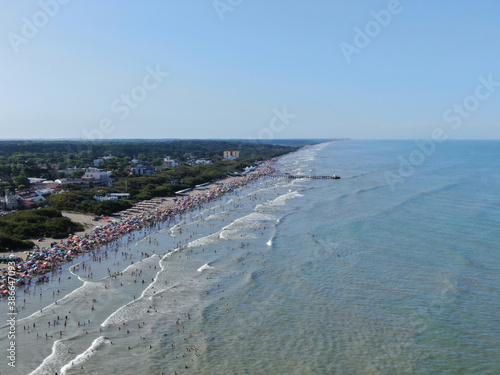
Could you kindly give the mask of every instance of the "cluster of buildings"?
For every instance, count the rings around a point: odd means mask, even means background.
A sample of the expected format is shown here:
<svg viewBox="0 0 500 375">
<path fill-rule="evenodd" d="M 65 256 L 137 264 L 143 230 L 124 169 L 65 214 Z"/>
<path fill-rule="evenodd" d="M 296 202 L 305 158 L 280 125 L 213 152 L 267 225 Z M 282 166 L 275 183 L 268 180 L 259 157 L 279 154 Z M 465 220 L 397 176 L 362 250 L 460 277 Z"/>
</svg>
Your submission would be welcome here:
<svg viewBox="0 0 500 375">
<path fill-rule="evenodd" d="M 20 210 L 37 208 L 53 194 L 64 192 L 63 184 L 71 184 L 77 186 L 85 190 L 100 186 L 107 187 L 112 187 L 113 182 L 117 180 L 110 171 L 102 171 L 96 168 L 88 168 L 84 169 L 70 168 L 65 171 L 65 175 L 71 176 L 75 171 L 80 170 L 85 173 L 79 178 L 66 177 L 54 180 L 48 180 L 41 178 L 29 178 L 30 184 L 30 188 L 22 190 L 13 191 L 7 188 L 3 197 L 0 197 L 0 210 L 5 211 Z"/>
<path fill-rule="evenodd" d="M 93 160 L 94 167 L 86 168 L 69 168 L 63 171 L 66 177 L 54 180 L 48 180 L 41 178 L 29 178 L 31 188 L 20 191 L 14 191 L 6 189 L 3 197 L 0 197 L 0 210 L 7 211 L 36 208 L 45 202 L 50 195 L 57 193 L 64 192 L 63 184 L 71 184 L 85 190 L 97 187 L 112 187 L 114 183 L 117 179 L 111 171 L 104 171 L 98 168 L 108 160 L 116 157 L 109 155 Z M 144 175 L 150 175 L 155 174 L 163 168 L 175 168 L 180 164 L 169 156 L 165 156 L 161 165 L 156 167 L 140 163 L 136 158 L 132 160 L 132 165 L 129 169 L 129 174 Z M 95 197 L 93 198 L 100 201 L 107 200 L 128 199 L 130 194 L 108 194 L 104 197 Z M 239 151 L 232 150 L 224 152 L 223 160 L 234 160 L 239 158 Z M 189 165 L 207 164 L 211 164 L 212 161 L 204 159 L 195 159 L 187 161 Z M 82 173 L 81 177 L 75 177 L 75 171 L 79 175 Z"/>
<path fill-rule="evenodd" d="M 134 158 L 131 162 L 135 165 L 129 169 L 132 174 L 143 175 L 150 175 L 155 174 L 159 171 L 164 168 L 173 168 L 178 167 L 179 163 L 167 156 L 163 160 L 162 166 L 155 167 L 148 165 L 141 164 L 138 160 Z M 240 156 L 240 151 L 235 150 L 223 151 L 223 160 L 237 160 Z M 186 161 L 186 164 L 193 166 L 193 165 L 208 164 L 212 164 L 211 160 L 200 158 L 202 159 L 190 159 Z M 112 157 L 111 154 L 108 158 Z"/>
<path fill-rule="evenodd" d="M 38 204 L 47 200 L 50 195 L 64 191 L 63 190 L 60 183 L 54 183 L 52 180 L 47 183 L 40 183 L 34 184 L 31 188 L 21 191 L 13 191 L 6 188 L 4 196 L 0 198 L 0 210 L 7 211 L 29 209 L 38 207 Z"/>
<path fill-rule="evenodd" d="M 240 156 L 240 151 L 235 150 L 231 150 L 229 151 L 224 151 L 223 154 L 222 160 L 235 160 L 239 158 Z M 202 159 L 191 159 L 187 160 L 187 165 L 191 165 L 208 164 L 212 164 L 212 160 Z M 216 156 L 220 159 L 220 155 Z"/>
<path fill-rule="evenodd" d="M 155 174 L 159 171 L 164 168 L 176 168 L 179 164 L 178 162 L 168 156 L 163 159 L 162 165 L 156 167 L 149 165 L 145 165 L 141 163 L 135 158 L 131 161 L 134 165 L 129 168 L 130 174 L 143 175 L 151 175 Z"/>
</svg>

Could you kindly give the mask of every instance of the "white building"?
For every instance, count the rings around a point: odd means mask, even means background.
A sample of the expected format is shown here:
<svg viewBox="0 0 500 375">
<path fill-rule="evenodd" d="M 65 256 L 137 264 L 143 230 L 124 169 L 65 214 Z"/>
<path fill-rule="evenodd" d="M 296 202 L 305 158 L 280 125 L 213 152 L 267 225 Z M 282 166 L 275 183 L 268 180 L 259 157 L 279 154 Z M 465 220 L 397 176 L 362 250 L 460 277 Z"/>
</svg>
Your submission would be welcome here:
<svg viewBox="0 0 500 375">
<path fill-rule="evenodd" d="M 240 151 L 236 150 L 232 150 L 228 151 L 224 151 L 223 154 L 223 159 L 226 160 L 234 160 L 238 159 L 240 155 Z"/>
<path fill-rule="evenodd" d="M 12 191 L 8 189 L 5 190 L 5 195 L 3 199 L 0 199 L 0 205 L 1 209 L 6 210 L 15 210 L 19 209 L 22 205 L 22 199 Z"/>
<path fill-rule="evenodd" d="M 110 171 L 106 172 L 104 172 L 98 169 L 93 168 L 89 168 L 82 177 L 81 180 L 86 181 L 92 182 L 96 186 L 106 186 L 111 187 L 113 182 L 111 177 L 111 173 Z"/>
<path fill-rule="evenodd" d="M 30 184 L 35 184 L 42 183 L 47 180 L 44 178 L 28 178 L 28 179 L 30 182 Z"/>
<path fill-rule="evenodd" d="M 113 201 L 123 199 L 128 199 L 130 198 L 130 194 L 128 193 L 110 193 L 103 197 L 96 196 L 92 197 L 97 201 L 102 201 L 111 200 Z"/>
<path fill-rule="evenodd" d="M 163 165 L 162 166 L 166 168 L 174 168 L 179 164 L 174 160 L 169 157 L 171 156 L 166 156 L 163 161 Z"/>
<path fill-rule="evenodd" d="M 130 168 L 130 170 L 133 174 L 142 175 L 151 175 L 156 173 L 156 169 L 151 166 L 147 166 L 142 164 L 138 164 L 135 166 Z"/>
</svg>

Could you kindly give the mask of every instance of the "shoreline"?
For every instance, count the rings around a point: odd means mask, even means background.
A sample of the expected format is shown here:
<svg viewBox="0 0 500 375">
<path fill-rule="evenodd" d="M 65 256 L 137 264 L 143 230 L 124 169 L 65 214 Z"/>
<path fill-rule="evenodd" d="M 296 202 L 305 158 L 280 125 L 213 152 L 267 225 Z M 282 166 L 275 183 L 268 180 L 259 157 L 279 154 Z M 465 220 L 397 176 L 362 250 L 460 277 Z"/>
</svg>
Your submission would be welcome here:
<svg viewBox="0 0 500 375">
<path fill-rule="evenodd" d="M 0 293 L 1 297 L 8 295 L 9 285 L 7 280 L 16 280 L 16 286 L 29 286 L 33 281 L 44 282 L 50 281 L 46 274 L 60 270 L 61 266 L 72 261 L 80 256 L 94 251 L 115 241 L 132 232 L 153 226 L 171 219 L 176 216 L 201 207 L 204 204 L 257 180 L 260 176 L 271 174 L 275 171 L 273 166 L 276 158 L 265 161 L 254 173 L 243 176 L 233 176 L 220 180 L 212 182 L 202 190 L 193 189 L 184 196 L 168 197 L 159 197 L 136 203 L 132 208 L 119 212 L 113 216 L 94 221 L 94 215 L 66 212 L 62 215 L 81 223 L 86 227 L 86 231 L 76 232 L 65 239 L 58 239 L 47 238 L 35 244 L 39 247 L 29 251 L 20 251 L 9 254 L 22 258 L 21 262 L 16 263 L 15 270 L 8 275 L 7 267 L 3 269 L 1 274 L 2 282 L 0 286 Z"/>
<path fill-rule="evenodd" d="M 108 217 L 105 216 L 95 221 L 96 215 L 80 213 L 76 212 L 62 211 L 62 215 L 85 226 L 85 230 L 74 232 L 73 235 L 79 236 L 93 231 L 98 227 L 105 226 L 117 221 L 129 218 L 134 215 L 139 216 L 143 214 L 155 214 L 162 210 L 174 210 L 176 207 L 176 201 L 187 198 L 183 196 L 177 196 L 173 197 L 158 197 L 142 201 L 136 203 L 130 208 L 126 210 L 120 211 Z M 205 190 L 192 190 L 187 193 L 187 197 L 202 195 L 217 189 L 221 185 L 235 184 L 243 177 L 228 177 L 209 184 Z M 40 241 L 34 240 L 35 244 L 41 249 L 46 248 L 51 248 L 51 244 L 55 242 L 59 243 L 62 239 L 56 239 L 47 237 Z M 29 250 L 11 252 L 25 260 L 28 252 L 32 252 Z"/>
</svg>

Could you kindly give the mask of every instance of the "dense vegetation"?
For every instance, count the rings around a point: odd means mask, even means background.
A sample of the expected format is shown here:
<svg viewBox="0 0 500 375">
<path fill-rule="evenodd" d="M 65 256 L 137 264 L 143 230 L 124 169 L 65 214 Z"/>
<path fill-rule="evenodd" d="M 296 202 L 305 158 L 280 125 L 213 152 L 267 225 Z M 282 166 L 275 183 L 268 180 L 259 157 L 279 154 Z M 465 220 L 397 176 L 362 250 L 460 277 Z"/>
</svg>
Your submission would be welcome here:
<svg viewBox="0 0 500 375">
<path fill-rule="evenodd" d="M 49 205 L 58 210 L 71 211 L 75 211 L 79 212 L 105 216 L 115 212 L 127 209 L 133 206 L 129 200 L 120 200 L 110 201 L 112 200 L 98 202 L 92 198 L 97 194 L 101 194 L 111 189 L 98 188 L 100 189 L 94 189 L 83 191 L 79 190 L 52 195 L 49 199 Z"/>
<path fill-rule="evenodd" d="M 166 170 L 155 175 L 145 176 L 131 176 L 127 178 L 122 178 L 114 184 L 117 191 L 130 193 L 132 198 L 136 200 L 142 200 L 172 195 L 175 191 L 207 182 L 223 178 L 227 176 L 229 172 L 235 172 L 240 171 L 246 166 L 251 165 L 251 160 L 239 160 L 235 161 L 222 161 L 211 164 L 202 164 L 191 167 L 187 166 L 183 166 L 172 169 Z"/>
<path fill-rule="evenodd" d="M 47 236 L 54 238 L 65 238 L 72 232 L 84 230 L 84 228 L 81 224 L 73 222 L 68 218 L 62 216 L 61 211 L 51 208 L 17 212 L 1 217 L 0 218 L 0 250 L 19 248 L 24 249 L 33 247 L 32 241 L 23 241 L 27 239 Z"/>
<path fill-rule="evenodd" d="M 182 163 L 192 159 L 204 158 L 214 160 L 221 160 L 224 150 L 239 150 L 242 161 L 267 158 L 280 155 L 298 149 L 297 145 L 291 146 L 260 143 L 251 143 L 243 141 L 199 140 L 173 140 L 151 141 L 143 140 L 131 141 L 127 140 L 119 141 L 105 141 L 95 140 L 91 142 L 73 141 L 33 141 L 22 140 L 18 141 L 0 141 L 0 195 L 5 188 L 21 188 L 30 186 L 27 177 L 36 177 L 50 179 L 65 177 L 63 170 L 72 167 L 82 168 L 93 167 L 94 160 L 111 154 L 116 157 L 104 161 L 100 168 L 112 171 L 116 177 L 125 177 L 134 157 L 142 163 L 157 166 L 161 165 L 164 157 L 168 156 Z"/>
<path fill-rule="evenodd" d="M 64 170 L 71 167 L 82 168 L 93 167 L 94 160 L 109 155 L 115 156 L 104 161 L 100 168 L 111 172 L 117 179 L 112 187 L 98 187 L 88 190 L 82 190 L 77 186 L 69 184 L 62 185 L 66 192 L 51 195 L 47 203 L 51 208 L 11 213 L 0 218 L 0 249 L 32 248 L 33 243 L 25 239 L 47 236 L 55 238 L 63 238 L 73 231 L 83 230 L 82 226 L 62 216 L 60 210 L 75 211 L 100 215 L 108 215 L 131 207 L 134 202 L 159 197 L 172 196 L 177 191 L 199 184 L 223 178 L 230 172 L 238 172 L 260 160 L 278 156 L 295 150 L 304 144 L 318 142 L 290 141 L 281 141 L 279 145 L 268 142 L 251 142 L 239 140 L 230 141 L 212 140 L 207 141 L 195 140 L 125 140 L 84 142 L 80 141 L 0 141 L 0 194 L 4 193 L 5 189 L 24 189 L 30 186 L 29 177 L 52 179 L 67 177 Z M 165 156 L 169 156 L 182 164 L 178 167 L 170 169 L 164 168 L 158 173 L 153 175 L 130 175 L 131 162 L 134 157 L 146 165 L 161 166 Z M 93 196 L 102 196 L 111 192 L 130 193 L 130 200 L 96 201 Z M 223 161 L 222 155 L 225 150 L 240 150 L 239 160 Z M 201 158 L 211 160 L 213 164 L 190 165 L 190 161 Z M 80 170 L 76 170 L 68 177 L 79 178 L 84 172 Z"/>
<path fill-rule="evenodd" d="M 100 187 L 85 191 L 78 190 L 52 195 L 49 199 L 49 205 L 60 210 L 75 211 L 100 215 L 106 215 L 132 207 L 131 201 L 126 200 L 96 202 L 93 197 L 97 195 L 102 196 L 110 192 L 130 193 L 132 201 L 140 201 L 158 197 L 172 196 L 176 191 L 226 177 L 229 171 L 240 171 L 250 163 L 240 160 L 236 161 L 223 161 L 210 164 L 202 164 L 191 167 L 183 166 L 163 171 L 154 175 L 133 175 L 121 179 L 115 183 L 113 188 L 106 188 Z"/>
<path fill-rule="evenodd" d="M 319 143 L 319 141 L 289 140 L 284 140 L 272 143 L 260 141 L 253 143 L 241 140 L 226 141 L 222 140 L 95 140 L 91 142 L 79 141 L 48 141 L 38 140 L 34 141 L 26 140 L 0 141 L 0 157 L 5 158 L 13 162 L 34 162 L 57 163 L 68 159 L 77 163 L 91 162 L 95 158 L 111 154 L 119 158 L 126 157 L 134 157 L 149 159 L 162 158 L 167 155 L 182 161 L 192 157 L 197 158 L 210 158 L 217 154 L 222 155 L 224 150 L 240 150 L 242 158 L 265 157 L 265 153 L 273 153 L 277 150 L 289 152 L 292 147 L 299 147 L 306 144 Z M 74 166 L 71 162 L 69 166 Z"/>
<path fill-rule="evenodd" d="M 32 241 L 21 240 L 15 237 L 7 235 L 3 233 L 0 233 L 0 252 L 8 252 L 12 251 L 25 249 L 29 249 L 33 248 L 34 244 Z"/>
</svg>

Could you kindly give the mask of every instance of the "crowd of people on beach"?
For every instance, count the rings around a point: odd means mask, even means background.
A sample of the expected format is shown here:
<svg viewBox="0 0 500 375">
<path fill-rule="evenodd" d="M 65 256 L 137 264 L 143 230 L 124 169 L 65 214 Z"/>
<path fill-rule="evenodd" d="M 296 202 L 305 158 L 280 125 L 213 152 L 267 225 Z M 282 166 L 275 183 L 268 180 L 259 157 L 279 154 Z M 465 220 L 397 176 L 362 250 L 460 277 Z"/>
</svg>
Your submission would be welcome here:
<svg viewBox="0 0 500 375">
<path fill-rule="evenodd" d="M 16 286 L 29 285 L 35 278 L 35 282 L 43 282 L 48 281 L 47 273 L 57 271 L 63 263 L 71 262 L 74 258 L 108 244 L 122 237 L 131 232 L 154 226 L 175 216 L 200 207 L 202 205 L 251 182 L 256 180 L 259 176 L 273 173 L 273 159 L 262 163 L 257 173 L 252 173 L 226 183 L 219 183 L 217 187 L 207 192 L 174 198 L 174 208 L 156 209 L 130 216 L 121 216 L 119 220 L 114 220 L 103 226 L 97 226 L 89 233 L 70 235 L 68 239 L 52 242 L 49 248 L 40 248 L 36 246 L 27 256 L 25 260 L 12 255 L 10 260 L 15 263 L 14 270 L 10 266 L 10 273 L 6 268 L 0 269 L 0 296 L 8 295 L 9 289 L 8 279 L 15 278 Z"/>
</svg>

